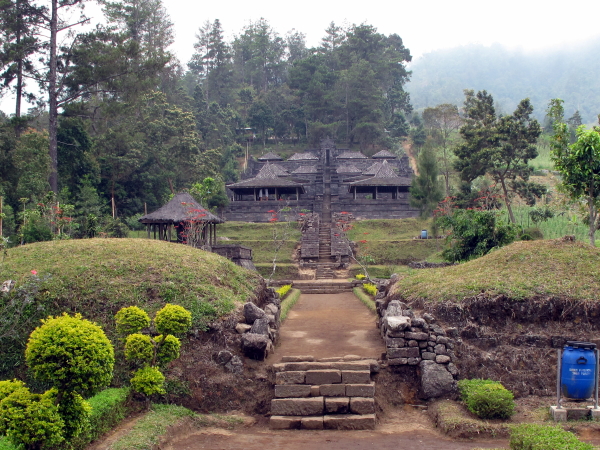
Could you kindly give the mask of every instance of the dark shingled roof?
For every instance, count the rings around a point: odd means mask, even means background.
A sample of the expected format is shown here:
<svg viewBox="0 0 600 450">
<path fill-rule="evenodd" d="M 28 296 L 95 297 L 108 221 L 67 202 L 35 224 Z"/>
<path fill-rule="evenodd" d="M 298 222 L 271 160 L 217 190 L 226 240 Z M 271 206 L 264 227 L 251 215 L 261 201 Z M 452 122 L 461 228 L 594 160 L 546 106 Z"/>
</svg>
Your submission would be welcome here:
<svg viewBox="0 0 600 450">
<path fill-rule="evenodd" d="M 258 158 L 259 161 L 283 161 L 283 158 L 276 154 L 272 152 L 269 152 L 263 155 Z"/>
<path fill-rule="evenodd" d="M 337 173 L 361 173 L 361 170 L 354 165 L 352 164 L 340 164 L 336 170 Z"/>
<path fill-rule="evenodd" d="M 396 159 L 397 157 L 398 156 L 392 153 L 387 150 L 381 150 L 381 151 L 372 156 L 372 158 L 377 159 L 379 158 L 384 159 Z"/>
<path fill-rule="evenodd" d="M 384 160 L 375 171 L 373 177 L 350 183 L 349 186 L 409 186 L 411 183 L 411 177 L 398 177 L 393 170 L 393 168 Z"/>
<path fill-rule="evenodd" d="M 161 223 L 180 223 L 200 215 L 200 220 L 212 223 L 223 223 L 224 220 L 214 215 L 195 200 L 189 193 L 182 192 L 177 194 L 167 203 L 157 210 L 140 218 L 139 221 L 144 224 Z"/>
<path fill-rule="evenodd" d="M 341 153 L 337 157 L 337 159 L 367 159 L 367 157 L 363 154 L 360 152 L 356 152 L 349 151 Z"/>
<path fill-rule="evenodd" d="M 309 160 L 317 160 L 320 158 L 319 157 L 310 152 L 306 152 L 302 153 L 294 153 L 289 159 L 288 157 L 288 161 Z"/>
<path fill-rule="evenodd" d="M 273 169 L 278 176 L 289 176 L 289 174 L 288 170 L 287 170 L 281 166 L 276 164 L 273 164 L 271 165 Z"/>
<path fill-rule="evenodd" d="M 294 174 L 310 174 L 317 173 L 317 167 L 314 165 L 302 165 L 292 172 Z"/>
<path fill-rule="evenodd" d="M 231 189 L 240 188 L 253 188 L 276 187 L 300 187 L 304 193 L 304 190 L 301 184 L 279 177 L 277 169 L 274 168 L 274 165 L 267 163 L 260 170 L 256 177 L 231 184 L 226 186 Z"/>
</svg>

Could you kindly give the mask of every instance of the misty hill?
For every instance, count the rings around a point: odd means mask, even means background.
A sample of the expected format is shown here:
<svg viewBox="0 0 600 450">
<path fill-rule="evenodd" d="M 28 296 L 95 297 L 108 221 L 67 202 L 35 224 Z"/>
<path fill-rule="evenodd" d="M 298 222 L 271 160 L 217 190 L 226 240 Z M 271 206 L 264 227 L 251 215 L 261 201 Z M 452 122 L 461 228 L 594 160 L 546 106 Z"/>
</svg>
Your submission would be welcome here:
<svg viewBox="0 0 600 450">
<path fill-rule="evenodd" d="M 462 104 L 464 100 L 463 89 L 486 90 L 492 94 L 501 113 L 511 113 L 522 98 L 530 97 L 535 109 L 534 113 L 538 119 L 543 119 L 549 98 L 562 98 L 565 102 L 565 117 L 570 117 L 578 108 L 584 123 L 595 123 L 600 112 L 600 58 L 600 37 L 573 48 L 560 48 L 545 52 L 527 52 L 507 49 L 498 44 L 487 47 L 480 45 L 471 45 L 431 52 L 416 60 L 410 67 L 413 73 L 407 87 L 415 110 L 444 103 Z"/>
</svg>

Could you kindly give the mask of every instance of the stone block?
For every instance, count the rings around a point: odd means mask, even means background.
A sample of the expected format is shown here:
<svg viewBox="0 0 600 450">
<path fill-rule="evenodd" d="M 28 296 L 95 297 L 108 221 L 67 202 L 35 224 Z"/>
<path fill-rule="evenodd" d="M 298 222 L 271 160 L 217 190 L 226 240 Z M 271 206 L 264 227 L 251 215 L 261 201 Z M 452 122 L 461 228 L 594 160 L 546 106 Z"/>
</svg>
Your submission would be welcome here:
<svg viewBox="0 0 600 450">
<path fill-rule="evenodd" d="M 434 348 L 434 353 L 435 351 L 436 355 L 447 355 L 447 353 L 448 353 L 445 345 L 443 344 L 437 344 Z"/>
<path fill-rule="evenodd" d="M 408 358 L 395 358 L 393 359 L 389 359 L 388 361 L 388 365 L 393 366 L 402 365 L 406 365 L 408 362 Z"/>
<path fill-rule="evenodd" d="M 410 365 L 418 365 L 420 363 L 421 359 L 422 358 L 408 358 L 407 364 Z"/>
<path fill-rule="evenodd" d="M 408 343 L 408 347 L 419 347 L 419 342 L 415 340 L 409 340 Z"/>
<path fill-rule="evenodd" d="M 294 398 L 309 397 L 311 393 L 311 385 L 304 385 L 275 385 L 275 398 Z"/>
<path fill-rule="evenodd" d="M 309 416 L 322 415 L 324 410 L 324 397 L 310 397 L 308 398 L 293 398 L 273 399 L 271 402 L 271 415 L 288 416 Z"/>
<path fill-rule="evenodd" d="M 349 397 L 325 397 L 325 414 L 347 414 L 349 406 Z"/>
<path fill-rule="evenodd" d="M 405 334 L 403 331 L 397 331 L 387 330 L 386 335 L 386 337 L 397 338 L 404 338 Z"/>
<path fill-rule="evenodd" d="M 406 347 L 404 348 L 400 348 L 394 349 L 388 347 L 387 354 L 388 359 L 403 358 L 420 357 L 420 351 L 418 347 Z"/>
<path fill-rule="evenodd" d="M 450 356 L 444 355 L 437 355 L 435 359 L 435 362 L 439 364 L 442 364 L 449 363 L 451 360 Z"/>
<path fill-rule="evenodd" d="M 421 354 L 421 358 L 424 360 L 435 360 L 436 356 L 436 354 L 432 352 L 422 352 Z"/>
<path fill-rule="evenodd" d="M 346 395 L 346 389 L 345 385 L 341 384 L 327 384 L 321 385 L 319 391 L 321 396 L 328 397 L 342 397 Z"/>
<path fill-rule="evenodd" d="M 424 332 L 406 332 L 405 334 L 405 338 L 420 341 L 427 341 L 429 338 L 429 334 Z"/>
<path fill-rule="evenodd" d="M 385 340 L 386 347 L 395 348 L 401 348 L 405 346 L 406 340 L 403 338 L 396 338 L 386 337 Z"/>
<path fill-rule="evenodd" d="M 367 384 L 371 382 L 371 376 L 370 371 L 342 371 L 342 383 L 347 384 Z"/>
<path fill-rule="evenodd" d="M 371 430 L 375 428 L 375 414 L 369 414 L 367 415 L 328 415 L 324 417 L 324 428 L 327 429 L 352 430 L 363 430 L 367 429 Z"/>
<path fill-rule="evenodd" d="M 312 386 L 311 387 L 311 397 L 317 397 L 322 395 L 320 392 L 320 386 L 316 385 Z"/>
<path fill-rule="evenodd" d="M 354 414 L 375 414 L 375 402 L 373 398 L 353 397 L 350 400 L 350 412 Z"/>
<path fill-rule="evenodd" d="M 427 341 L 418 341 L 418 345 L 420 349 L 426 349 L 427 347 Z"/>
<path fill-rule="evenodd" d="M 352 384 L 346 385 L 346 396 L 351 397 L 366 397 L 370 398 L 374 397 L 375 391 L 375 386 L 374 382 L 369 384 Z"/>
<path fill-rule="evenodd" d="M 301 426 L 301 417 L 291 416 L 270 416 L 270 429 L 299 429 Z"/>
<path fill-rule="evenodd" d="M 279 385 L 284 384 L 305 384 L 305 371 L 290 371 L 288 372 L 276 372 L 275 383 Z"/>
<path fill-rule="evenodd" d="M 303 429 L 316 430 L 320 430 L 324 429 L 324 420 L 323 416 L 318 416 L 314 417 L 301 417 L 301 428 Z"/>
<path fill-rule="evenodd" d="M 403 316 L 387 316 L 384 320 L 385 324 L 385 328 L 390 331 L 395 332 L 403 331 L 410 326 L 410 318 Z"/>
<path fill-rule="evenodd" d="M 329 370 L 309 370 L 306 372 L 306 376 L 305 383 L 315 385 L 341 383 L 341 372 L 338 370 Z"/>
<path fill-rule="evenodd" d="M 244 323 L 238 323 L 235 328 L 236 330 L 239 334 L 243 334 L 247 332 L 251 329 L 252 326 Z"/>
</svg>

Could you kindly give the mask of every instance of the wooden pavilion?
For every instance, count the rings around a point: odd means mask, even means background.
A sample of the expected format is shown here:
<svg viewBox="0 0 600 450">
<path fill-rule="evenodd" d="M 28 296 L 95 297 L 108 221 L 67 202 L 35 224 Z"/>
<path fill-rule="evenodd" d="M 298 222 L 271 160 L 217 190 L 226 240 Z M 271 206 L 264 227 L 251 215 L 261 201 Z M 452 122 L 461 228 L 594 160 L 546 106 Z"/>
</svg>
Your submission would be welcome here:
<svg viewBox="0 0 600 450">
<path fill-rule="evenodd" d="M 273 164 L 266 163 L 261 169 L 256 177 L 232 184 L 226 186 L 233 192 L 232 201 L 258 201 L 279 200 L 285 198 L 291 200 L 299 200 L 299 196 L 305 192 L 303 185 L 281 176 L 281 172 L 275 168 Z"/>
<path fill-rule="evenodd" d="M 407 177 L 399 177 L 394 171 L 391 165 L 387 164 L 387 160 L 372 166 L 368 169 L 374 173 L 370 177 L 357 181 L 352 182 L 348 184 L 348 192 L 352 194 L 355 201 L 360 194 L 370 195 L 373 200 L 381 199 L 386 197 L 394 200 L 400 198 L 403 192 L 408 193 L 408 189 L 411 184 L 411 178 Z"/>
<path fill-rule="evenodd" d="M 217 240 L 216 231 L 216 224 L 224 223 L 224 220 L 212 214 L 192 197 L 189 193 L 183 192 L 177 194 L 167 203 L 157 210 L 140 218 L 139 221 L 147 226 L 147 236 L 149 240 L 153 232 L 153 239 L 173 241 L 173 234 L 175 234 L 176 242 L 183 242 L 185 239 L 185 234 L 191 224 L 201 224 L 197 245 L 215 245 Z"/>
</svg>

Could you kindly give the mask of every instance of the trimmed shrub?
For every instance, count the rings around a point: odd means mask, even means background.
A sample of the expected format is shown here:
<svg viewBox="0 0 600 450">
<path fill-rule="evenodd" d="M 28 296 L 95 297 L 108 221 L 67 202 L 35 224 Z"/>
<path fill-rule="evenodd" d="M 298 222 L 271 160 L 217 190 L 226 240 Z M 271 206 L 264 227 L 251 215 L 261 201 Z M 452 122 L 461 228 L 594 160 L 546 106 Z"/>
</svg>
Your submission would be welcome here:
<svg viewBox="0 0 600 450">
<path fill-rule="evenodd" d="M 150 319 L 147 313 L 139 307 L 131 306 L 119 310 L 116 315 L 116 329 L 119 334 L 130 334 L 139 333 L 141 330 L 150 326 Z"/>
<path fill-rule="evenodd" d="M 378 290 L 377 286 L 375 284 L 369 283 L 365 283 L 367 284 L 363 284 L 363 288 L 369 295 L 374 296 L 377 294 Z"/>
<path fill-rule="evenodd" d="M 158 368 L 147 366 L 146 366 L 136 371 L 133 377 L 130 381 L 132 387 L 135 391 L 143 394 L 149 396 L 156 394 L 165 394 L 164 385 L 165 378 Z"/>
<path fill-rule="evenodd" d="M 357 274 L 356 273 L 355 278 L 358 280 L 362 280 L 366 278 L 366 275 L 365 275 L 361 273 Z"/>
<path fill-rule="evenodd" d="M 285 285 L 276 290 L 276 291 L 280 296 L 281 299 L 283 299 L 288 293 L 291 290 L 292 286 L 290 283 L 289 285 Z"/>
<path fill-rule="evenodd" d="M 469 411 L 483 419 L 508 419 L 514 412 L 514 398 L 512 392 L 508 391 L 501 383 L 490 380 L 473 379 L 475 380 L 459 380 L 458 387 L 462 399 L 465 403 Z"/>
<path fill-rule="evenodd" d="M 162 309 L 157 312 L 154 320 L 156 328 L 160 334 L 171 334 L 176 335 L 185 333 L 191 328 L 192 322 L 192 317 L 191 313 L 181 306 L 167 303 Z"/>
<path fill-rule="evenodd" d="M 566 431 L 559 426 L 555 426 L 534 424 L 521 424 L 511 428 L 510 449 L 515 450 L 593 450 L 593 445 L 586 443 L 580 441 L 573 433 Z"/>
</svg>

